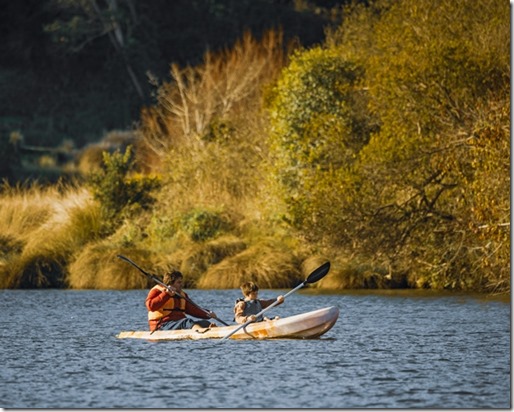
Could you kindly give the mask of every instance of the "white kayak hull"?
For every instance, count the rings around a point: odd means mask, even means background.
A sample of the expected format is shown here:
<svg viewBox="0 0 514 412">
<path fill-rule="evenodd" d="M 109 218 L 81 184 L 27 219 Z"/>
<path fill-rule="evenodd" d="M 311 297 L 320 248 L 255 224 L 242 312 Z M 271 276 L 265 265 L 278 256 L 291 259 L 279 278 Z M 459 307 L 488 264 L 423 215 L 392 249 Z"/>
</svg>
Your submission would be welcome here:
<svg viewBox="0 0 514 412">
<path fill-rule="evenodd" d="M 278 339 L 282 338 L 293 339 L 311 339 L 319 337 L 331 329 L 338 319 L 339 313 L 339 309 L 335 307 L 329 307 L 310 312 L 274 320 L 252 323 L 241 329 L 230 336 L 230 339 Z M 224 337 L 242 325 L 237 324 L 235 325 L 196 330 L 188 329 L 183 330 L 157 331 L 153 332 L 147 331 L 123 331 L 118 334 L 117 338 L 125 338 L 142 339 L 152 341 L 168 340 L 201 339 L 219 339 Z"/>
</svg>

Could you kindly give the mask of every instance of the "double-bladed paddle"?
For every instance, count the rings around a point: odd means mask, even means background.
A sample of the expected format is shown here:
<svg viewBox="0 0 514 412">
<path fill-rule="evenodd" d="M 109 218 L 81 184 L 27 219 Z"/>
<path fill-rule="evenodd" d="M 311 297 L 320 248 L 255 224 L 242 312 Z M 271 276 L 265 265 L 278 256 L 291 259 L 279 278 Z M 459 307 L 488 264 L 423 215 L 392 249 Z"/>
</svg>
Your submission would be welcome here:
<svg viewBox="0 0 514 412">
<path fill-rule="evenodd" d="M 202 308 L 195 303 L 187 297 L 178 293 L 178 292 L 173 290 L 167 285 L 154 275 L 147 272 L 140 267 L 134 262 L 130 259 L 122 255 L 117 255 L 117 257 L 127 262 L 139 270 L 143 274 L 147 277 L 152 280 L 156 283 L 164 287 L 169 291 L 173 291 L 177 296 L 184 299 L 191 304 L 197 308 L 208 314 L 212 313 L 212 312 Z M 217 320 L 221 323 L 226 326 L 230 326 L 217 317 L 213 318 Z"/>
<path fill-rule="evenodd" d="M 330 262 L 327 262 L 322 265 L 316 269 L 308 276 L 306 280 L 301 283 L 296 287 L 284 295 L 284 299 L 291 294 L 302 287 L 307 284 L 314 283 L 323 278 L 329 272 L 330 268 Z M 249 320 L 244 323 L 221 339 L 221 341 L 227 340 L 232 335 L 252 322 L 253 321 Z M 269 306 L 262 310 L 254 316 L 257 318 L 262 315 L 267 311 L 278 304 L 278 301 L 275 301 Z"/>
</svg>

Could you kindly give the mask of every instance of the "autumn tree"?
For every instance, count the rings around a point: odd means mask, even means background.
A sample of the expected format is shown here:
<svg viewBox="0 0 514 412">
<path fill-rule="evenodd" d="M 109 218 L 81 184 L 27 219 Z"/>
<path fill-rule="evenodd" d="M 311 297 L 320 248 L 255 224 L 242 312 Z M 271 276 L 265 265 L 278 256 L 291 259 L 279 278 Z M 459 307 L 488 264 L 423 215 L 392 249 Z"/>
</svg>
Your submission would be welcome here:
<svg viewBox="0 0 514 412">
<path fill-rule="evenodd" d="M 467 3 L 444 0 L 401 0 L 396 2 L 380 1 L 351 7 L 339 30 L 329 36 L 326 50 L 307 51 L 295 58 L 279 80 L 276 97 L 271 105 L 275 155 L 284 160 L 276 176 L 281 177 L 293 224 L 308 236 L 314 233 L 329 241 L 334 247 L 367 256 L 393 271 L 405 273 L 412 286 L 459 289 L 507 289 L 509 233 L 509 191 L 508 118 L 510 73 L 509 62 L 510 31 L 508 6 L 500 7 L 491 0 Z M 352 146 L 351 157 L 340 150 L 353 140 L 360 143 Z M 297 70 L 298 62 L 307 60 L 317 52 L 314 62 Z M 309 84 L 303 90 L 297 84 Z"/>
</svg>

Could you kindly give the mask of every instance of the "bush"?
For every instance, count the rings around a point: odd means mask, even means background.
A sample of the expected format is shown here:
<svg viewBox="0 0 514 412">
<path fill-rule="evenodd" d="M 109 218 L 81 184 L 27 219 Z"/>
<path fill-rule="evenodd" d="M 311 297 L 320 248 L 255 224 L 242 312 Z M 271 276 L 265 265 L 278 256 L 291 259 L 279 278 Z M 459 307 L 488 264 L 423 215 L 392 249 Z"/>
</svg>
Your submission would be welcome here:
<svg viewBox="0 0 514 412">
<path fill-rule="evenodd" d="M 74 289 L 116 289 L 120 290 L 148 288 L 152 287 L 156 284 L 143 275 L 138 269 L 126 262 L 118 258 L 117 255 L 121 254 L 128 257 L 138 264 L 141 268 L 152 268 L 152 253 L 147 251 L 134 248 L 125 248 L 106 240 L 96 243 L 92 243 L 78 253 L 75 260 L 69 265 L 69 274 L 67 278 L 70 287 Z"/>
<path fill-rule="evenodd" d="M 103 222 L 105 234 L 110 234 L 118 227 L 124 217 L 129 217 L 139 210 L 147 209 L 153 204 L 154 199 L 151 192 L 160 186 L 159 180 L 155 177 L 150 177 L 132 174 L 134 163 L 134 159 L 131 153 L 131 146 L 128 146 L 123 155 L 117 150 L 113 155 L 103 151 L 103 157 L 104 167 L 102 171 L 91 174 L 88 182 L 93 194 L 94 198 L 100 203 L 104 220 Z"/>
<path fill-rule="evenodd" d="M 64 186 L 42 188 L 35 185 L 27 189 L 15 188 L 5 188 L 1 198 L 0 218 L 3 234 L 0 238 L 0 287 L 19 288 L 54 287 L 66 287 L 67 266 L 75 252 L 99 236 L 100 228 L 99 209 L 87 190 Z"/>
<path fill-rule="evenodd" d="M 207 210 L 195 209 L 186 214 L 182 219 L 181 227 L 187 232 L 191 239 L 197 242 L 203 241 L 215 237 L 229 228 L 230 224 L 225 217 L 223 217 L 220 213 Z"/>
<path fill-rule="evenodd" d="M 247 247 L 243 241 L 237 238 L 230 236 L 226 236 L 201 244 L 195 244 L 184 251 L 184 258 L 180 265 L 180 269 L 186 277 L 185 287 L 196 287 L 197 280 L 212 266 L 217 264 L 231 256 L 241 252 Z"/>
</svg>

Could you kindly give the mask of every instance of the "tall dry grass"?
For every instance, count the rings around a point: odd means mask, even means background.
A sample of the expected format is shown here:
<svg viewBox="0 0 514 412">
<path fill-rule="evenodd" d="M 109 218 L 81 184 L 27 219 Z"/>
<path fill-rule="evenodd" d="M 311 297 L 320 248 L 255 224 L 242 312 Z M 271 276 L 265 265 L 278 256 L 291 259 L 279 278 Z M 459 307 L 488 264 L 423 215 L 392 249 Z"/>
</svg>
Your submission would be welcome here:
<svg viewBox="0 0 514 412">
<path fill-rule="evenodd" d="M 68 283 L 70 288 L 77 289 L 118 289 L 118 290 L 147 288 L 154 286 L 154 283 L 146 277 L 137 269 L 128 263 L 116 257 L 120 254 L 129 258 L 145 270 L 154 273 L 152 261 L 155 257 L 152 255 L 151 251 L 139 249 L 134 247 L 123 247 L 118 244 L 113 244 L 108 238 L 99 242 L 89 244 L 79 253 L 74 261 L 70 263 L 69 270 Z"/>
<path fill-rule="evenodd" d="M 141 126 L 138 131 L 141 139 L 137 149 L 138 160 L 148 170 L 162 174 L 164 183 L 153 211 L 153 215 L 145 229 L 146 237 L 136 242 L 139 248 L 152 248 L 156 253 L 154 265 L 167 265 L 182 269 L 189 287 L 204 287 L 205 277 L 213 276 L 216 287 L 239 287 L 238 281 L 215 278 L 220 271 L 239 272 L 243 265 L 251 261 L 250 255 L 259 262 L 251 266 L 265 285 L 276 287 L 289 284 L 297 271 L 292 263 L 296 258 L 287 252 L 279 252 L 275 249 L 287 250 L 287 241 L 278 248 L 269 247 L 267 239 L 283 229 L 279 226 L 271 228 L 277 222 L 265 214 L 277 214 L 280 209 L 273 194 L 268 191 L 268 149 L 267 145 L 268 121 L 266 113 L 262 109 L 262 102 L 267 89 L 271 85 L 287 62 L 288 46 L 284 46 L 281 32 L 270 31 L 257 41 L 248 33 L 232 48 L 216 54 L 206 53 L 203 65 L 181 68 L 173 64 L 171 70 L 172 81 L 162 84 L 158 89 L 156 105 L 143 112 Z M 223 217 L 227 227 L 211 239 L 193 242 L 180 220 L 192 210 L 216 214 Z M 286 239 L 289 235 L 281 233 L 276 238 Z M 279 254 L 285 260 L 279 264 Z"/>
<path fill-rule="evenodd" d="M 67 265 L 74 253 L 84 245 L 97 237 L 100 229 L 100 212 L 86 189 L 73 186 L 58 185 L 50 187 L 33 186 L 26 188 L 4 186 L 0 195 L 0 223 L 2 234 L 0 242 L 4 245 L 0 253 L 0 287 L 7 288 L 56 287 L 66 286 Z M 4 247 L 10 245 L 14 247 Z"/>
<path fill-rule="evenodd" d="M 181 262 L 180 267 L 181 272 L 187 275 L 187 282 L 186 287 L 197 287 L 198 281 L 205 272 L 211 267 L 245 250 L 247 246 L 244 241 L 232 235 L 227 235 L 212 240 L 203 244 L 193 244 L 190 248 L 186 249 Z"/>
<path fill-rule="evenodd" d="M 285 288 L 297 284 L 301 278 L 300 265 L 298 257 L 291 251 L 281 250 L 280 245 L 266 244 L 264 242 L 252 246 L 233 256 L 225 259 L 218 264 L 209 267 L 203 276 L 201 276 L 197 283 L 198 289 L 215 289 L 238 288 L 245 282 L 252 281 L 258 284 L 260 288 Z"/>
</svg>

